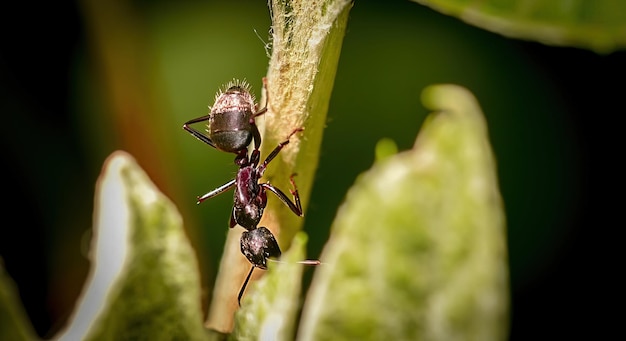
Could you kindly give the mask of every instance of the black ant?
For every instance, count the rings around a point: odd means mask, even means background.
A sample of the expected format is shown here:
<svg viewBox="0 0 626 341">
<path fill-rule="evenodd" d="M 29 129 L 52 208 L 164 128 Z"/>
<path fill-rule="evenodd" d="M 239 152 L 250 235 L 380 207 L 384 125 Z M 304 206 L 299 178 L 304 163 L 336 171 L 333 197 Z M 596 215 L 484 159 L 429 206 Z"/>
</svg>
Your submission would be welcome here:
<svg viewBox="0 0 626 341">
<path fill-rule="evenodd" d="M 260 149 L 261 137 L 255 122 L 255 118 L 267 112 L 267 106 L 257 111 L 254 97 L 251 93 L 249 84 L 244 81 L 233 80 L 225 86 L 226 90 L 220 90 L 216 95 L 214 104 L 207 115 L 190 120 L 183 124 L 183 128 L 199 140 L 219 150 L 237 154 L 239 159 L 247 155 L 249 145 L 254 139 L 255 150 Z M 207 128 L 207 135 L 189 126 L 204 121 L 208 121 Z M 263 84 L 267 89 L 267 80 L 263 77 Z"/>
<path fill-rule="evenodd" d="M 242 234 L 240 241 L 241 252 L 250 262 L 252 266 L 240 290 L 238 297 L 239 303 L 255 267 L 267 270 L 267 258 L 281 256 L 281 251 L 272 233 L 266 227 L 257 227 L 267 203 L 266 189 L 271 191 L 298 216 L 304 216 L 298 192 L 293 178 L 296 174 L 290 175 L 290 181 L 293 188 L 289 190 L 293 197 L 293 203 L 281 190 L 268 183 L 258 183 L 268 165 L 278 154 L 294 134 L 303 130 L 303 128 L 294 129 L 287 138 L 276 147 L 259 166 L 261 137 L 254 119 L 267 111 L 267 107 L 257 111 L 254 98 L 250 93 L 248 83 L 235 81 L 227 86 L 227 90 L 216 95 L 215 103 L 208 115 L 190 120 L 184 124 L 183 128 L 201 141 L 219 150 L 236 153 L 235 162 L 239 167 L 236 178 L 198 198 L 197 204 L 235 187 L 233 211 L 230 218 L 229 227 L 233 228 L 237 223 L 246 229 Z M 208 136 L 188 125 L 208 120 Z M 247 147 L 254 139 L 255 147 L 249 157 Z M 303 261 L 304 264 L 318 264 L 320 261 Z M 267 89 L 267 81 L 263 77 L 263 83 Z"/>
</svg>

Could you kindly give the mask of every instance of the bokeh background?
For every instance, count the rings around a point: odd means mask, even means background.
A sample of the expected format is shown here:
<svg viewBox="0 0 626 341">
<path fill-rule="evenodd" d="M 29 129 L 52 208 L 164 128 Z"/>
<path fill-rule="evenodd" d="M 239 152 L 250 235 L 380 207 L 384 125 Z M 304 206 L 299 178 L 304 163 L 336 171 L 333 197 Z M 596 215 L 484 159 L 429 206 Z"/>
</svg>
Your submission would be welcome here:
<svg viewBox="0 0 626 341">
<path fill-rule="evenodd" d="M 95 182 L 105 157 L 118 148 L 131 152 L 160 188 L 177 204 L 201 264 L 204 305 L 209 301 L 226 232 L 226 224 L 232 201 L 228 194 L 196 207 L 195 197 L 231 179 L 235 172 L 231 155 L 218 152 L 197 141 L 180 128 L 185 121 L 205 114 L 219 87 L 233 78 L 247 78 L 259 98 L 268 60 L 266 49 L 270 19 L 265 1 L 114 1 L 103 4 L 87 0 L 80 2 L 13 3 L 0 13 L 0 146 L 2 153 L 3 195 L 0 252 L 7 270 L 16 282 L 29 317 L 40 336 L 49 337 L 62 327 L 71 311 L 88 271 L 87 247 L 90 236 Z M 599 301 L 597 284 L 613 275 L 602 267 L 612 256 L 605 243 L 613 238 L 617 226 L 611 219 L 611 201 L 600 190 L 613 188 L 616 173 L 611 148 L 617 149 L 619 136 L 611 133 L 625 110 L 623 104 L 626 55 L 623 51 L 604 55 L 573 48 L 554 47 L 511 39 L 473 27 L 407 0 L 377 1 L 357 0 L 350 17 L 330 106 L 316 180 L 308 204 L 304 228 L 309 235 L 308 257 L 319 257 L 337 209 L 357 175 L 371 167 L 376 142 L 385 137 L 394 139 L 402 151 L 411 147 L 427 111 L 418 102 L 423 87 L 436 83 L 457 83 L 474 92 L 487 117 L 507 218 L 512 307 L 511 341 L 599 330 L 589 323 L 590 316 L 598 313 L 586 305 Z"/>
</svg>

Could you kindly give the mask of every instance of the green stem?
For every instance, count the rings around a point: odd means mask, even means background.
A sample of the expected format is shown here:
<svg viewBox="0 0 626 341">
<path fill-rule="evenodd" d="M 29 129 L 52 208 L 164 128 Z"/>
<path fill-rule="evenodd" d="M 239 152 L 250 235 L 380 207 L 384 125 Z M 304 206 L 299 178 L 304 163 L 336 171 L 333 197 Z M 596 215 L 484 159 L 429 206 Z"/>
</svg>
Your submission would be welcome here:
<svg viewBox="0 0 626 341">
<path fill-rule="evenodd" d="M 286 192 L 290 187 L 289 176 L 295 172 L 299 175 L 295 178 L 305 212 L 307 206 L 318 161 L 325 121 L 348 17 L 352 2 L 348 0 L 311 1 L 305 0 L 279 0 L 271 3 L 272 23 L 272 53 L 267 75 L 268 112 L 257 121 L 263 136 L 261 152 L 263 158 L 296 128 L 305 127 L 304 132 L 295 135 L 268 168 L 263 181 L 269 181 Z M 242 230 L 238 227 L 229 232 L 216 283 L 211 306 L 206 326 L 221 332 L 230 332 L 233 327 L 233 315 L 237 308 L 237 293 L 250 265 L 239 253 L 239 240 Z M 266 226 L 275 234 L 283 251 L 287 249 L 293 237 L 301 228 L 303 220 L 295 215 L 271 194 L 260 226 Z M 261 275 L 262 271 L 256 271 L 252 279 Z"/>
</svg>

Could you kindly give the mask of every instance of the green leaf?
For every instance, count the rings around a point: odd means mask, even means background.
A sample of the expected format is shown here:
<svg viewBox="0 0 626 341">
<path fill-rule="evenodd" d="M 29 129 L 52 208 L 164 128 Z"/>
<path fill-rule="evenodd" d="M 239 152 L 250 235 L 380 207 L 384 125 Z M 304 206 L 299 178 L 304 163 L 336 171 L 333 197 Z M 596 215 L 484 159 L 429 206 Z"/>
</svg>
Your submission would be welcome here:
<svg viewBox="0 0 626 341">
<path fill-rule="evenodd" d="M 412 0 L 431 7 L 443 13 L 457 17 L 473 25 L 510 37 L 537 41 L 545 44 L 577 47 L 590 49 L 600 53 L 607 53 L 626 47 L 626 2 L 611 0 L 578 0 L 574 1 L 566 0 L 537 1 L 531 0 L 495 0 L 479 1 L 457 0 Z"/>
<path fill-rule="evenodd" d="M 242 306 L 236 313 L 235 328 L 230 338 L 234 340 L 293 340 L 295 320 L 300 304 L 301 279 L 304 265 L 297 263 L 304 259 L 307 235 L 300 231 L 294 238 L 290 249 L 282 255 L 279 263 L 270 262 L 267 274 L 260 280 L 251 285 L 242 300 Z"/>
<path fill-rule="evenodd" d="M 96 190 L 93 239 L 91 252 L 92 266 L 89 277 L 67 330 L 63 331 L 59 338 L 63 340 L 115 340 L 134 339 L 157 340 L 198 340 L 207 339 L 202 324 L 202 314 L 200 304 L 200 281 L 194 252 L 184 232 L 181 217 L 173 203 L 159 191 L 131 156 L 118 150 L 108 158 L 98 181 Z"/>
<path fill-rule="evenodd" d="M 19 299 L 19 294 L 15 284 L 6 272 L 4 266 L 2 258 L 0 256 L 0 340 L 34 340 L 38 338 L 32 325 L 28 319 L 27 315 Z"/>
<path fill-rule="evenodd" d="M 298 333 L 298 340 L 504 340 L 508 332 L 508 276 L 503 205 L 499 192 L 493 155 L 488 139 L 484 118 L 474 97 L 466 89 L 453 85 L 440 85 L 427 88 L 423 94 L 423 104 L 434 112 L 426 120 L 413 149 L 385 158 L 359 177 L 349 192 L 331 228 L 331 237 L 321 255 L 322 266 L 316 271 L 303 311 L 302 323 Z"/>
</svg>

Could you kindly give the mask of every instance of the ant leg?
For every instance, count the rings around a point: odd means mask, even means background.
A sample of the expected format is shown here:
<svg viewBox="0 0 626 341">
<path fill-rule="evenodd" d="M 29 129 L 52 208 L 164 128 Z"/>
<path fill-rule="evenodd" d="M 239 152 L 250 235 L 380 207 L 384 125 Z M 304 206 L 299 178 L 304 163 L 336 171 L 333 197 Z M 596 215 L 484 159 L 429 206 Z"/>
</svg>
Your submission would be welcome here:
<svg viewBox="0 0 626 341">
<path fill-rule="evenodd" d="M 269 99 L 269 94 L 267 90 L 267 81 L 265 76 L 263 79 L 263 84 L 266 91 L 266 103 L 265 107 L 257 111 L 250 117 L 249 122 L 252 132 L 255 146 L 255 150 L 259 150 L 261 142 L 261 138 L 260 133 L 257 126 L 256 127 L 255 118 L 262 115 L 266 113 L 268 109 Z"/>
<path fill-rule="evenodd" d="M 261 138 L 260 133 L 257 126 L 255 122 L 255 118 L 266 113 L 267 111 L 267 106 L 252 115 L 249 120 L 249 123 L 251 127 L 251 131 L 253 135 L 255 150 L 259 150 L 261 143 Z"/>
<path fill-rule="evenodd" d="M 197 205 L 198 204 L 199 204 L 207 199 L 214 197 L 228 190 L 234 186 L 235 186 L 235 183 L 236 179 L 233 179 L 225 184 L 203 195 L 198 197 Z"/>
<path fill-rule="evenodd" d="M 299 210 L 300 212 L 299 216 L 303 216 L 303 210 L 301 204 L 299 195 L 297 187 L 295 183 L 294 178 L 297 174 L 298 173 L 293 173 L 290 177 L 290 182 L 292 186 L 292 189 L 290 189 L 290 193 L 291 193 L 294 199 L 296 206 Z"/>
<path fill-rule="evenodd" d="M 263 77 L 262 79 L 264 89 L 265 87 L 266 100 L 265 107 L 259 111 L 260 112 L 254 114 L 254 117 L 258 116 L 264 113 L 270 108 L 271 108 L 273 112 L 274 110 L 271 105 L 269 91 L 268 86 L 268 82 L 267 77 Z"/>
<path fill-rule="evenodd" d="M 251 276 L 253 271 L 255 267 L 253 266 L 252 266 L 241 288 L 238 295 L 238 303 L 241 308 L 241 299 Z"/>
<path fill-rule="evenodd" d="M 262 112 L 255 114 L 250 118 L 249 123 L 251 127 L 251 131 L 253 136 L 254 144 L 254 150 L 257 151 L 259 150 L 261 143 L 261 138 L 260 133 L 257 126 L 255 122 L 255 117 L 262 114 L 266 112 L 268 110 L 265 108 L 261 110 L 263 111 Z"/>
<path fill-rule="evenodd" d="M 262 79 L 264 89 L 265 87 L 266 100 L 265 107 L 258 112 L 253 115 L 253 117 L 256 117 L 265 113 L 271 105 L 269 97 L 270 98 L 269 94 L 267 77 L 263 77 Z"/>
<path fill-rule="evenodd" d="M 275 187 L 268 183 L 259 184 L 263 187 L 272 192 L 298 216 L 303 216 L 303 210 L 301 204 L 299 195 L 293 177 L 297 174 L 292 174 L 290 177 L 290 181 L 293 187 L 290 191 L 293 197 L 294 203 L 279 189 Z"/>
<path fill-rule="evenodd" d="M 295 134 L 304 130 L 304 129 L 305 128 L 301 127 L 293 130 L 289 135 L 286 140 L 278 144 L 278 145 L 267 157 L 264 161 L 262 165 L 258 167 L 258 171 L 260 176 L 262 176 L 268 164 L 275 158 L 285 145 L 286 145 L 290 142 L 289 139 Z"/>
<path fill-rule="evenodd" d="M 184 129 L 199 140 L 211 146 L 212 147 L 217 149 L 217 148 L 211 139 L 201 132 L 189 126 L 189 125 L 200 122 L 207 121 L 210 119 L 210 114 L 205 116 L 204 116 L 193 119 L 184 123 L 183 128 Z"/>
</svg>

